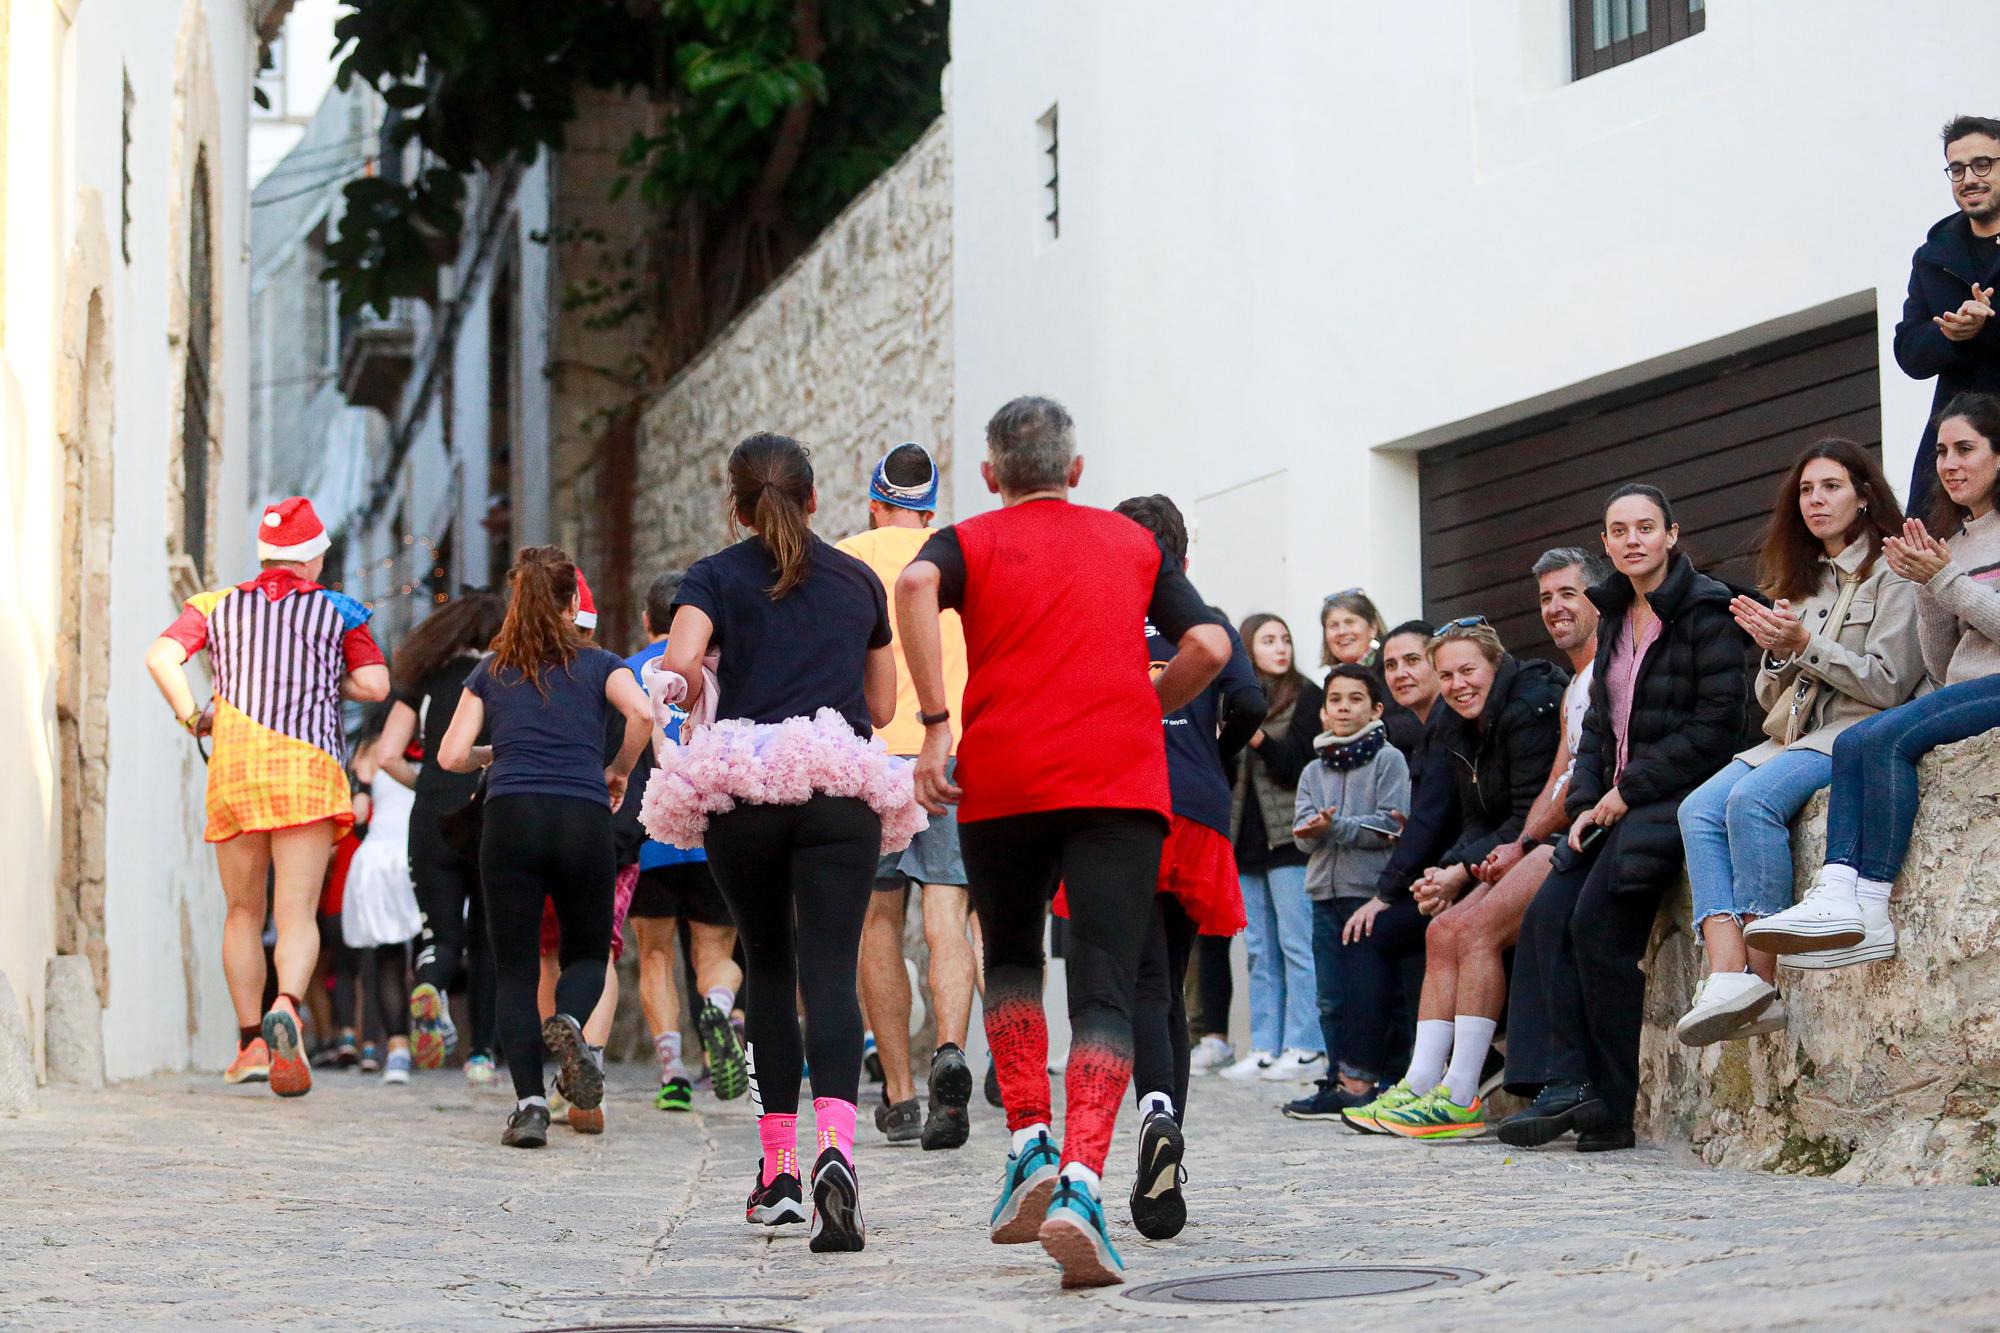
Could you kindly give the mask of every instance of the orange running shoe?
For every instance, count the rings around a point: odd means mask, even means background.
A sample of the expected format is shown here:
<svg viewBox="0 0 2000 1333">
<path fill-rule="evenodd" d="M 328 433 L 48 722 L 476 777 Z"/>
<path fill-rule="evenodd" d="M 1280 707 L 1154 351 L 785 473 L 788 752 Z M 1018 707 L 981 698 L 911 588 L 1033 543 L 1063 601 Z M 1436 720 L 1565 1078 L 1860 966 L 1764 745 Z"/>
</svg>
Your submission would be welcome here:
<svg viewBox="0 0 2000 1333">
<path fill-rule="evenodd" d="M 235 1058 L 224 1074 L 225 1083 L 233 1084 L 248 1082 L 265 1082 L 269 1080 L 271 1063 L 269 1049 L 263 1038 L 259 1036 L 240 1046 Z"/>
<path fill-rule="evenodd" d="M 300 1096 L 310 1091 L 312 1084 L 310 1066 L 305 1051 L 298 1014 L 292 1002 L 281 995 L 262 1020 L 263 1039 L 269 1050 L 269 1083 L 273 1092 L 284 1097 Z"/>
</svg>

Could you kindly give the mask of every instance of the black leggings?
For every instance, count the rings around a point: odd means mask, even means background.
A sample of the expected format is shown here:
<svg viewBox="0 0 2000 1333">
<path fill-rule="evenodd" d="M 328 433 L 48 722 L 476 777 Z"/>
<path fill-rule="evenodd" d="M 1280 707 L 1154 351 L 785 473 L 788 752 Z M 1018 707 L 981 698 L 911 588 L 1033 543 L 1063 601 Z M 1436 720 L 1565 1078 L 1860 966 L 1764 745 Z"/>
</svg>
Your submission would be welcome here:
<svg viewBox="0 0 2000 1333">
<path fill-rule="evenodd" d="M 857 1102 L 864 1037 L 856 987 L 860 939 L 880 854 L 881 820 L 865 801 L 817 794 L 801 805 L 744 804 L 710 818 L 704 841 L 711 870 L 735 921 L 747 964 L 743 1004 L 753 1103 L 760 1114 L 797 1114 L 803 1061 L 810 1058 L 815 1096 Z M 807 1035 L 801 1040 L 795 996 L 803 1000 Z"/>
<path fill-rule="evenodd" d="M 1132 1018 L 1134 1053 L 1132 1081 L 1135 1095 L 1141 1102 L 1148 1093 L 1164 1093 L 1172 1098 L 1177 1122 L 1185 1123 L 1189 1087 L 1190 1057 L 1189 1023 L 1185 1005 L 1185 980 L 1198 929 L 1173 893 L 1155 892 L 1148 932 L 1138 963 L 1135 1007 Z"/>
<path fill-rule="evenodd" d="M 538 1001 L 540 923 L 544 899 L 552 903 L 561 931 L 556 1009 L 582 1023 L 601 998 L 610 951 L 615 875 L 610 809 L 605 802 L 550 795 L 504 795 L 487 800 L 479 862 L 497 978 L 498 1036 L 519 1098 L 545 1095 Z"/>
<path fill-rule="evenodd" d="M 414 888 L 423 923 L 416 959 L 415 984 L 433 984 L 442 995 L 453 987 L 463 966 L 470 1021 L 468 1054 L 490 1054 L 495 1046 L 495 976 L 476 861 L 453 849 L 438 829 L 439 804 L 420 793 L 414 803 L 409 830 L 409 861 Z"/>
<path fill-rule="evenodd" d="M 1197 970 L 1197 993 L 1200 1012 L 1193 1024 L 1202 1035 L 1214 1035 L 1227 1042 L 1229 1030 L 1229 1015 L 1233 1000 L 1233 981 L 1230 936 L 1202 936 L 1195 944 L 1195 963 Z"/>
<path fill-rule="evenodd" d="M 408 946 L 407 942 L 354 950 L 359 959 L 363 1017 L 360 1025 L 364 1041 L 374 1041 L 394 1037 L 407 1037 L 409 1030 Z"/>
</svg>

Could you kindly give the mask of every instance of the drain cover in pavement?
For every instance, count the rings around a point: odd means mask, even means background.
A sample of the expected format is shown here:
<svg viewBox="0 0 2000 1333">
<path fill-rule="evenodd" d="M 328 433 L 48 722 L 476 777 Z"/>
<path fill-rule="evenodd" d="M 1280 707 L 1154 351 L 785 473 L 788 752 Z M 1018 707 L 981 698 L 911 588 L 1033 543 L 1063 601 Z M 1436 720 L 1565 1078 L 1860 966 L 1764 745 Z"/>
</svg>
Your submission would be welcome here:
<svg viewBox="0 0 2000 1333">
<path fill-rule="evenodd" d="M 1318 1301 L 1397 1294 L 1432 1288 L 1455 1287 L 1481 1279 L 1482 1273 L 1460 1268 L 1417 1266 L 1315 1266 L 1215 1274 L 1151 1283 L 1129 1289 L 1124 1295 L 1127 1300 L 1177 1305 L 1266 1304 Z"/>
<path fill-rule="evenodd" d="M 541 1333 L 790 1333 L 781 1326 L 745 1324 L 728 1322 L 633 1322 L 568 1326 L 542 1330 Z"/>
</svg>

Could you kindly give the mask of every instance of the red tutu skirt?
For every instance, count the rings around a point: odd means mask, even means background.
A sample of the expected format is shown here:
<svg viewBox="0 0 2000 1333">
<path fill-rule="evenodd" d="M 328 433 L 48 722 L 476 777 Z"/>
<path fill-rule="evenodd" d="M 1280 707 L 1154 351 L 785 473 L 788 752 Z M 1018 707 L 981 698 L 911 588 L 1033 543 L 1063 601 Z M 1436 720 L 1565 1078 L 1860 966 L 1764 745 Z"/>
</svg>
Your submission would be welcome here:
<svg viewBox="0 0 2000 1333">
<path fill-rule="evenodd" d="M 1156 891 L 1173 894 L 1202 935 L 1233 936 L 1244 929 L 1247 922 L 1233 850 L 1227 838 L 1210 827 L 1177 814 L 1173 816 L 1163 847 Z M 1051 909 L 1058 917 L 1069 917 L 1065 885 L 1060 886 Z"/>
</svg>

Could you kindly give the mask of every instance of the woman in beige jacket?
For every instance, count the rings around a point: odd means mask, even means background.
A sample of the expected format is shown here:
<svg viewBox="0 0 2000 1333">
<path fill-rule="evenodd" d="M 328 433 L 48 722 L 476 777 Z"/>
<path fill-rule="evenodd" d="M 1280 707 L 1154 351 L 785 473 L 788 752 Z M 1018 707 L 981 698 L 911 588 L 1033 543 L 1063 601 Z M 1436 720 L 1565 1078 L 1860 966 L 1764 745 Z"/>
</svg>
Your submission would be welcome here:
<svg viewBox="0 0 2000 1333">
<path fill-rule="evenodd" d="M 1744 924 L 1790 907 L 1793 881 L 1789 825 L 1813 794 L 1831 782 L 1833 739 L 1852 724 L 1906 700 L 1923 680 L 1915 587 L 1893 572 L 1882 557 L 1883 541 L 1901 531 L 1902 514 L 1878 464 L 1853 442 L 1828 438 L 1808 448 L 1791 469 L 1762 544 L 1760 582 L 1773 607 L 1740 596 L 1731 605 L 1738 622 L 1763 653 L 1754 691 L 1769 739 L 1736 759 L 1683 801 L 1679 813 L 1693 900 L 1694 925 L 1708 952 L 1710 971 L 1677 1029 L 1681 1042 L 1695 1046 L 1776 1031 L 1786 1020 L 1774 985 L 1776 956 L 1746 948 Z"/>
</svg>

